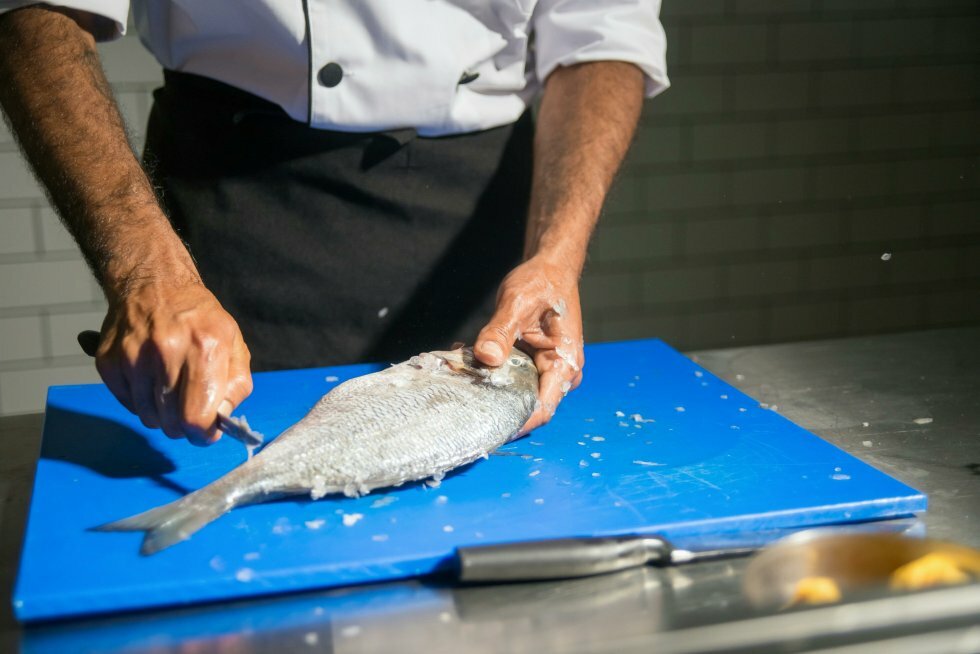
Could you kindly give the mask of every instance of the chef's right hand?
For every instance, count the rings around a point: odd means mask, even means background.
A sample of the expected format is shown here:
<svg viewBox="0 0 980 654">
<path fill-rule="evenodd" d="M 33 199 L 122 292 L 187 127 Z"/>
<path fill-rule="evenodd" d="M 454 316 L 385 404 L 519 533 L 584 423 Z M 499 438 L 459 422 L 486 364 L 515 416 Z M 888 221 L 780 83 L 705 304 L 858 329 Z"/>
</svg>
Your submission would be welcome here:
<svg viewBox="0 0 980 654">
<path fill-rule="evenodd" d="M 104 382 L 117 399 L 149 428 L 161 428 L 169 438 L 186 438 L 195 445 L 209 445 L 221 438 L 216 423 L 216 413 L 220 410 L 227 415 L 251 393 L 250 354 L 237 324 L 202 283 L 195 281 L 181 284 L 152 282 L 130 290 L 111 303 L 101 331 L 101 339 L 96 355 L 96 366 Z"/>
</svg>

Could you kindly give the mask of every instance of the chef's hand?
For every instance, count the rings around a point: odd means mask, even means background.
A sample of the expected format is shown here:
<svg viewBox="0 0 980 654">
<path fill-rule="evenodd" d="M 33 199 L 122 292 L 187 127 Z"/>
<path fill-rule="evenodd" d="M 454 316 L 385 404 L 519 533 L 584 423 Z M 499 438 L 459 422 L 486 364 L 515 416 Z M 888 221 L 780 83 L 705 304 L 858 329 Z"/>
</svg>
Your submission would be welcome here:
<svg viewBox="0 0 980 654">
<path fill-rule="evenodd" d="M 194 445 L 207 445 L 217 441 L 216 411 L 229 413 L 251 393 L 250 355 L 236 322 L 220 305 L 216 298 L 197 280 L 179 284 L 151 282 L 130 290 L 117 300 L 112 300 L 101 331 L 101 339 L 96 355 L 96 366 L 106 385 L 119 401 L 149 428 L 162 428 L 169 438 L 185 437 Z"/>
<path fill-rule="evenodd" d="M 559 265 L 534 257 L 524 262 L 507 275 L 499 288 L 495 314 L 479 334 L 474 349 L 475 356 L 486 365 L 498 366 L 503 364 L 516 341 L 532 356 L 539 372 L 539 406 L 521 430 L 522 435 L 549 421 L 565 395 L 581 383 L 584 360 L 581 312 L 577 276 Z"/>
</svg>

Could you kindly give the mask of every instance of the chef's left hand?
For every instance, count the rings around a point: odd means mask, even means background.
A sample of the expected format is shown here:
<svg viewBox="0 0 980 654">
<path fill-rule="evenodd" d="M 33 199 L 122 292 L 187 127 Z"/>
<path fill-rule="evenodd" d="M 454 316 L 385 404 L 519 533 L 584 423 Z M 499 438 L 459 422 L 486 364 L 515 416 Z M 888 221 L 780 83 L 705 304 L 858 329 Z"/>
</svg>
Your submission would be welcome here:
<svg viewBox="0 0 980 654">
<path fill-rule="evenodd" d="M 550 420 L 563 397 L 581 383 L 584 361 L 582 324 L 577 275 L 556 264 L 534 256 L 520 265 L 505 277 L 499 289 L 495 314 L 479 334 L 474 349 L 475 356 L 486 365 L 502 366 L 515 342 L 531 355 L 539 372 L 539 405 L 520 432 L 525 434 Z"/>
</svg>

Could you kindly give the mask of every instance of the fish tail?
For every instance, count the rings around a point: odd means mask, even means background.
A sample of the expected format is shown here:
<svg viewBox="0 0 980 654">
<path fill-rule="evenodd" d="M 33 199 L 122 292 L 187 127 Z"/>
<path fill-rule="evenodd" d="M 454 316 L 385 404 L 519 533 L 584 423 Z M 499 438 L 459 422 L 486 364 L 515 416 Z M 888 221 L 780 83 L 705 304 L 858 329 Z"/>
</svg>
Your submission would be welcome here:
<svg viewBox="0 0 980 654">
<path fill-rule="evenodd" d="M 146 531 L 140 551 L 141 555 L 151 555 L 186 539 L 205 526 L 233 508 L 238 502 L 229 502 L 223 493 L 212 485 L 191 493 L 180 499 L 133 516 L 96 527 L 94 531 Z"/>
</svg>

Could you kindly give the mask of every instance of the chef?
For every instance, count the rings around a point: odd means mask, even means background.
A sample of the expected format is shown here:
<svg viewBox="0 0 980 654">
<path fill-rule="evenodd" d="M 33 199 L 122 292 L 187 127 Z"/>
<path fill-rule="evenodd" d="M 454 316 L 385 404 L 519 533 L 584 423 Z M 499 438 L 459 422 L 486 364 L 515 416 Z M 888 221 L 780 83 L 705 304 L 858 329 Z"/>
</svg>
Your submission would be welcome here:
<svg viewBox="0 0 980 654">
<path fill-rule="evenodd" d="M 0 0 L 0 104 L 27 157 L 102 287 L 109 304 L 95 365 L 110 391 L 147 426 L 201 445 L 217 440 L 216 411 L 232 411 L 252 390 L 250 371 L 401 358 L 457 340 L 475 343 L 475 354 L 487 365 L 500 365 L 515 342 L 532 353 L 540 373 L 539 406 L 524 431 L 548 421 L 563 396 L 581 382 L 584 357 L 578 282 L 592 229 L 637 124 L 642 101 L 667 87 L 658 0 L 135 0 L 131 9 L 142 40 L 164 68 L 164 86 L 155 93 L 142 161 L 133 153 L 94 44 L 124 35 L 130 3 L 125 0 L 69 0 L 45 3 Z M 529 106 L 539 97 L 534 120 Z"/>
</svg>

